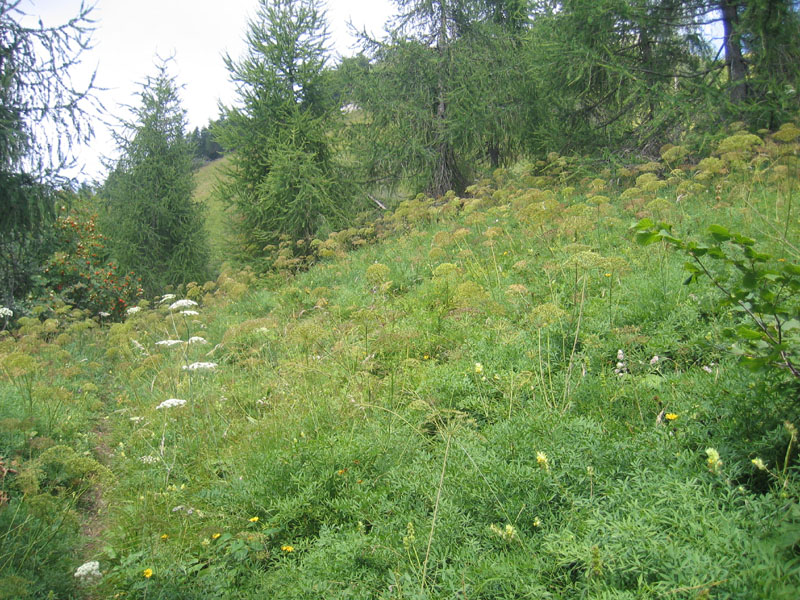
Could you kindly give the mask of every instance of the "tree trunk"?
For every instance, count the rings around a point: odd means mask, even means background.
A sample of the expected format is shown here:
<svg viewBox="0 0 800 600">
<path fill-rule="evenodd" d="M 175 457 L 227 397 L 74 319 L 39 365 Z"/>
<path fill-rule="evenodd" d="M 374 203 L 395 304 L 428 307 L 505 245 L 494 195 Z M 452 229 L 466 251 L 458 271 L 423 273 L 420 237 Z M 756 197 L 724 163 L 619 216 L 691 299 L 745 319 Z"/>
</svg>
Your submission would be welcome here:
<svg viewBox="0 0 800 600">
<path fill-rule="evenodd" d="M 737 4 L 732 0 L 719 0 L 718 5 L 722 15 L 723 31 L 723 42 L 726 64 L 728 68 L 730 82 L 732 86 L 730 92 L 732 102 L 737 103 L 743 101 L 747 94 L 747 86 L 746 81 L 747 67 L 742 54 L 740 37 L 737 31 L 738 21 Z"/>
</svg>

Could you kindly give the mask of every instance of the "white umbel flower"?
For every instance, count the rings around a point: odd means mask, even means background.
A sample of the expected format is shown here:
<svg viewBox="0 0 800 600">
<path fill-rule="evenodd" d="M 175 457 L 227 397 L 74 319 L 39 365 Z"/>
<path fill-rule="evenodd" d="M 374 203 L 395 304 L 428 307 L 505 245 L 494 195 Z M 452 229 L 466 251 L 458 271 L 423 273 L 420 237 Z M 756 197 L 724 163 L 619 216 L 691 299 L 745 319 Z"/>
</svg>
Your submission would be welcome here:
<svg viewBox="0 0 800 600">
<path fill-rule="evenodd" d="M 102 578 L 102 574 L 99 569 L 99 561 L 90 561 L 83 564 L 76 569 L 74 576 L 83 582 L 90 583 L 96 582 Z"/>
<path fill-rule="evenodd" d="M 182 310 L 184 311 L 180 311 L 180 314 L 187 316 L 195 316 L 199 315 L 199 312 L 195 310 Z"/>
<path fill-rule="evenodd" d="M 139 312 L 142 308 L 138 306 L 134 306 L 127 309 L 126 312 L 128 315 L 132 315 Z"/>
<path fill-rule="evenodd" d="M 177 295 L 173 294 L 164 294 L 159 301 L 159 303 L 163 303 L 171 301 L 175 299 Z"/>
<path fill-rule="evenodd" d="M 174 310 L 193 307 L 198 305 L 198 303 L 192 300 L 188 299 L 181 299 L 171 304 L 169 307 L 170 310 Z"/>
<path fill-rule="evenodd" d="M 215 369 L 218 365 L 217 363 L 209 362 L 196 362 L 189 365 L 185 365 L 181 368 L 184 370 L 188 370 L 192 371 L 199 370 L 211 370 Z"/>
<path fill-rule="evenodd" d="M 9 318 L 13 316 L 13 311 L 10 309 L 6 307 L 2 306 L 0 306 L 0 317 L 2 317 Z"/>
<path fill-rule="evenodd" d="M 166 339 L 168 340 L 163 340 L 156 342 L 157 347 L 158 346 L 163 346 L 170 347 L 184 343 L 181 341 L 183 340 Z"/>
<path fill-rule="evenodd" d="M 186 400 L 182 399 L 171 398 L 164 401 L 156 407 L 156 409 L 169 408 L 178 406 L 182 406 L 186 404 Z"/>
<path fill-rule="evenodd" d="M 190 337 L 187 343 L 190 344 L 196 344 L 194 343 L 202 344 L 206 344 L 210 343 L 204 338 L 199 336 L 193 336 L 191 337 Z"/>
</svg>

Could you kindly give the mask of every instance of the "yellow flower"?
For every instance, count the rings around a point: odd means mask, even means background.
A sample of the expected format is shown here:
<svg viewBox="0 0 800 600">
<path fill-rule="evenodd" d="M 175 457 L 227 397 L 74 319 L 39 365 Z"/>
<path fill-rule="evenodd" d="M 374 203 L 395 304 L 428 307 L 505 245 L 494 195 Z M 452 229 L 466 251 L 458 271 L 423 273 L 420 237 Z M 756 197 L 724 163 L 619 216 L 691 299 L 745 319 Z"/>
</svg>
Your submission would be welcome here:
<svg viewBox="0 0 800 600">
<path fill-rule="evenodd" d="M 143 576 L 148 579 L 152 577 L 153 573 L 152 569 L 148 568 L 143 571 Z"/>
<path fill-rule="evenodd" d="M 754 465 L 760 470 L 764 471 L 768 470 L 765 464 L 761 458 L 755 458 L 751 461 L 753 465 Z"/>
<path fill-rule="evenodd" d="M 483 373 L 483 367 L 481 363 L 480 362 L 476 362 L 474 366 L 474 371 L 476 374 L 480 374 Z"/>
<path fill-rule="evenodd" d="M 249 519 L 249 521 L 254 523 L 259 521 L 259 517 L 258 516 L 254 516 Z"/>
<path fill-rule="evenodd" d="M 169 538 L 168 534 L 162 534 L 160 537 L 161 540 L 167 540 Z"/>
<path fill-rule="evenodd" d="M 666 420 L 671 421 L 678 419 L 678 415 L 675 413 L 666 413 L 665 418 Z"/>
<path fill-rule="evenodd" d="M 289 545 L 283 545 L 281 548 L 282 551 L 288 553 L 294 552 L 294 550 L 293 546 Z"/>
<path fill-rule="evenodd" d="M 721 469 L 723 463 L 720 459 L 720 456 L 717 450 L 711 447 L 706 449 L 707 459 L 707 465 L 709 469 L 712 473 L 719 473 Z"/>
<path fill-rule="evenodd" d="M 550 468 L 548 458 L 546 454 L 542 452 L 537 452 L 536 459 L 539 467 L 549 472 Z"/>
<path fill-rule="evenodd" d="M 221 535 L 220 533 L 215 533 L 211 536 L 213 540 L 214 540 L 218 539 Z"/>
</svg>

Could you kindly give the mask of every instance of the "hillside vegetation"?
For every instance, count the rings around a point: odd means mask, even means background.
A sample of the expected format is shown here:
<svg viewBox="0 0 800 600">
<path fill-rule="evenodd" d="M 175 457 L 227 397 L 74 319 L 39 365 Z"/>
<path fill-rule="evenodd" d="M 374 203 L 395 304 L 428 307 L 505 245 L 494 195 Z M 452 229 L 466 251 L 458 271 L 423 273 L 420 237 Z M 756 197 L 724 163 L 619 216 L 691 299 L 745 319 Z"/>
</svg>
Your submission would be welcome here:
<svg viewBox="0 0 800 600">
<path fill-rule="evenodd" d="M 314 243 L 320 262 L 303 271 L 257 279 L 247 272 L 232 272 L 130 311 L 124 322 L 110 324 L 69 306 L 21 319 L 19 331 L 0 340 L 0 597 L 117 598 L 794 598 L 800 583 L 800 485 L 797 468 L 798 384 L 785 368 L 744 369 L 723 331 L 751 321 L 704 276 L 685 286 L 687 255 L 665 241 L 639 246 L 630 225 L 643 218 L 671 223 L 673 236 L 701 240 L 712 223 L 755 239 L 765 265 L 789 274 L 798 261 L 798 128 L 789 124 L 776 134 L 758 137 L 734 131 L 712 145 L 714 157 L 692 156 L 685 147 L 666 147 L 659 162 L 625 168 L 557 156 L 496 171 L 458 196 L 410 199 L 369 227 L 346 230 Z M 723 264 L 709 270 L 724 287 L 736 278 Z M 797 316 L 797 296 L 777 290 L 786 301 Z"/>
</svg>

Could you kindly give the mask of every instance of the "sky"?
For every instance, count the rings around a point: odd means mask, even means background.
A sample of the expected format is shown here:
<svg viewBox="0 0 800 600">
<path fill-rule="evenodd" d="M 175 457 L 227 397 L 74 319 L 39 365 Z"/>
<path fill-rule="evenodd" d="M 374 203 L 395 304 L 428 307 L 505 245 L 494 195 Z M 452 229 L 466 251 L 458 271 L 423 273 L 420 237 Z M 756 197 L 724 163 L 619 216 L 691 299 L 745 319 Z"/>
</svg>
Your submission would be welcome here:
<svg viewBox="0 0 800 600">
<path fill-rule="evenodd" d="M 95 122 L 95 139 L 88 148 L 77 148 L 78 168 L 69 174 L 88 181 L 101 179 L 105 174 L 101 157 L 116 158 L 116 150 L 108 123 L 129 115 L 124 107 L 137 104 L 136 94 L 146 77 L 154 74 L 159 57 L 172 57 L 170 72 L 183 87 L 181 97 L 190 130 L 205 125 L 219 114 L 219 103 L 232 104 L 235 100 L 235 92 L 222 60 L 223 53 L 228 53 L 235 58 L 242 56 L 245 49 L 244 36 L 248 21 L 256 15 L 258 0 L 87 0 L 86 4 L 94 6 L 90 16 L 95 22 L 92 48 L 83 54 L 83 63 L 72 72 L 77 83 L 86 82 L 96 69 L 97 95 L 107 112 Z M 327 16 L 334 53 L 341 57 L 356 54 L 347 25 L 348 21 L 380 38 L 385 22 L 395 12 L 390 0 L 327 0 Z M 34 25 L 40 17 L 46 27 L 61 24 L 78 14 L 82 0 L 24 0 L 18 8 L 29 15 L 26 25 Z"/>
</svg>

